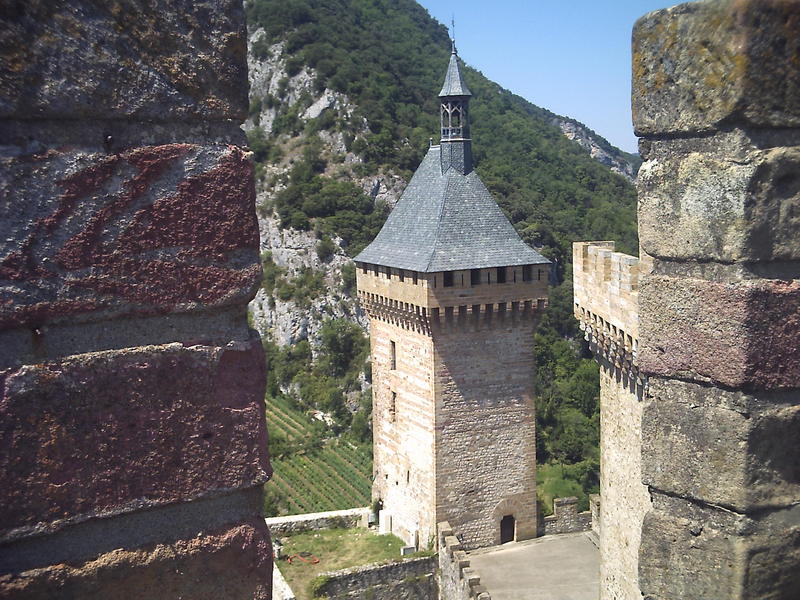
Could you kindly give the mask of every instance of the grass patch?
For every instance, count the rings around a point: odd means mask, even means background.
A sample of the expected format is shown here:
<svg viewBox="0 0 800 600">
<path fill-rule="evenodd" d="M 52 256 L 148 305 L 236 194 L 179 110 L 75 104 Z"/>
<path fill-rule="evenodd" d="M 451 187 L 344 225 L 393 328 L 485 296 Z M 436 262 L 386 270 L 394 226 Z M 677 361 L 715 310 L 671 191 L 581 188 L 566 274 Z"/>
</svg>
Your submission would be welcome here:
<svg viewBox="0 0 800 600">
<path fill-rule="evenodd" d="M 579 510 L 586 510 L 588 506 L 588 497 L 581 484 L 569 477 L 568 468 L 560 464 L 539 464 L 537 468 L 537 497 L 544 516 L 553 514 L 553 498 L 576 496 L 579 500 Z"/>
<path fill-rule="evenodd" d="M 379 535 L 367 529 L 335 529 L 306 532 L 281 538 L 284 555 L 289 556 L 303 552 L 309 552 L 319 559 L 319 564 L 310 564 L 297 559 L 290 563 L 286 559 L 278 561 L 278 567 L 299 600 L 310 600 L 314 597 L 312 588 L 315 581 L 321 573 L 362 565 L 391 560 L 400 560 L 400 550 L 405 544 L 393 534 Z"/>
</svg>

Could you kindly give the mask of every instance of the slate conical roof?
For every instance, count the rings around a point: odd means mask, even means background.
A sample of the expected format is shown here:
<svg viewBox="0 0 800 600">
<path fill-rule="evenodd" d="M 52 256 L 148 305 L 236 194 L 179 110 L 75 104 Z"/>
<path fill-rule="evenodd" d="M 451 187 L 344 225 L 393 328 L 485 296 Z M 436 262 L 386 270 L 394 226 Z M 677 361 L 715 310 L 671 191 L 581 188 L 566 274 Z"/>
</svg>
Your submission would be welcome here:
<svg viewBox="0 0 800 600">
<path fill-rule="evenodd" d="M 459 64 L 455 43 L 453 43 L 451 55 L 442 89 L 439 94 L 439 97 L 464 96 L 471 96 L 471 93 L 463 79 Z"/>
<path fill-rule="evenodd" d="M 383 227 L 371 244 L 356 257 L 354 261 L 422 272 L 433 272 L 531 264 L 547 264 L 548 260 L 524 243 L 500 209 L 485 186 L 474 171 L 464 175 L 452 169 L 443 174 L 441 166 L 440 146 L 433 146 L 429 150 Z"/>
</svg>

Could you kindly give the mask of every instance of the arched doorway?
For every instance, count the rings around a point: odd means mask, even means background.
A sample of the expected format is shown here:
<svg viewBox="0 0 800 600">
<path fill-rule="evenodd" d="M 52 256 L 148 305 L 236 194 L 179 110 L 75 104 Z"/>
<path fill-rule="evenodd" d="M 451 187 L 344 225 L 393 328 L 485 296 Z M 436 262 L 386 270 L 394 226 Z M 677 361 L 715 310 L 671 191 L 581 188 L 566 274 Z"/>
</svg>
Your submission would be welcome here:
<svg viewBox="0 0 800 600">
<path fill-rule="evenodd" d="M 500 522 L 500 543 L 503 544 L 515 540 L 515 519 L 513 515 L 504 515 Z"/>
</svg>

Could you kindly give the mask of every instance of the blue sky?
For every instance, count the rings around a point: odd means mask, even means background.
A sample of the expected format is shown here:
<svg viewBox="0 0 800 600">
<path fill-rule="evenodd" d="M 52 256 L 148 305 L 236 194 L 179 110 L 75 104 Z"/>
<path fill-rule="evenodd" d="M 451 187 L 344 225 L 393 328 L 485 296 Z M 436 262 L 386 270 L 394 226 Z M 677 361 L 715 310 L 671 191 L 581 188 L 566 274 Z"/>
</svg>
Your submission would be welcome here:
<svg viewBox="0 0 800 600">
<path fill-rule="evenodd" d="M 418 0 L 437 20 L 448 25 L 455 12 L 455 33 L 459 54 L 465 62 L 505 88 L 552 112 L 577 119 L 622 149 L 631 152 L 637 151 L 636 139 L 632 130 L 630 110 L 630 39 L 633 23 L 644 13 L 678 3 L 670 0 L 529 0 L 460 0 Z"/>
</svg>

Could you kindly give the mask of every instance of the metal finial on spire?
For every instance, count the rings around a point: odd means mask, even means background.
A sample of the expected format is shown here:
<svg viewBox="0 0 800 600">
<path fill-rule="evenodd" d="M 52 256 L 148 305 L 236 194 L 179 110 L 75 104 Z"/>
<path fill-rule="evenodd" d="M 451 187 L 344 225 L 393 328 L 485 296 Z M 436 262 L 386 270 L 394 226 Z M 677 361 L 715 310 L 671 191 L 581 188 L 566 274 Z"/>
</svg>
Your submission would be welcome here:
<svg viewBox="0 0 800 600">
<path fill-rule="evenodd" d="M 454 14 L 452 14 L 451 17 L 451 38 L 452 46 L 451 53 L 453 54 L 457 54 L 457 52 L 455 40 L 455 25 Z"/>
</svg>

